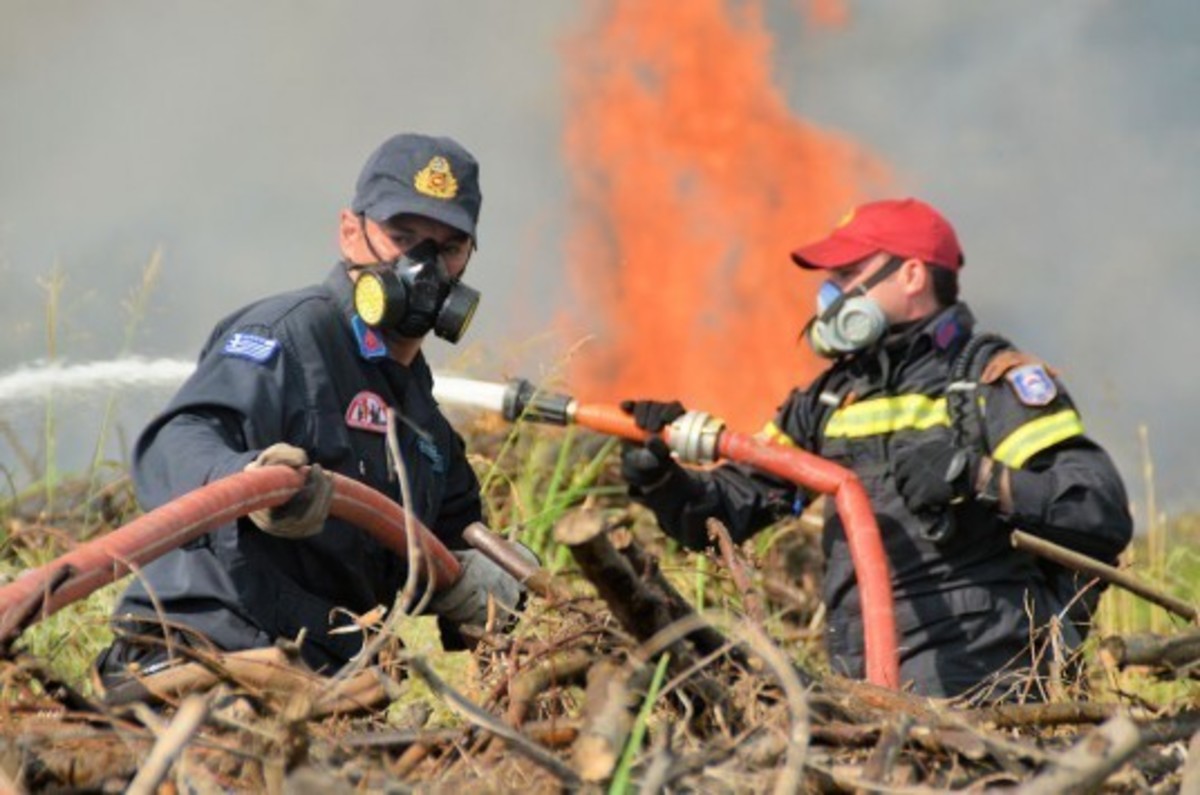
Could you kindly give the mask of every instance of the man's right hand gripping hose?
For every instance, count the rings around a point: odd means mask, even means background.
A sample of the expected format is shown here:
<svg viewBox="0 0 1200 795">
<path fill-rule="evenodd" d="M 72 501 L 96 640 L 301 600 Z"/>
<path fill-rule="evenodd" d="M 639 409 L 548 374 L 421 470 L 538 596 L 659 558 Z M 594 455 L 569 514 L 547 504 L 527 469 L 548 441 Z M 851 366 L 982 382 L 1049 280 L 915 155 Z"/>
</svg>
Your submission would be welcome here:
<svg viewBox="0 0 1200 795">
<path fill-rule="evenodd" d="M 673 459 L 669 447 L 661 437 L 656 435 L 649 437 L 643 445 L 625 441 L 622 446 L 621 463 L 621 475 L 631 487 L 631 496 L 647 494 L 663 486 L 680 467 Z M 643 430 L 656 434 L 687 411 L 679 401 L 666 402 L 650 400 L 625 400 L 620 403 L 620 408 L 633 417 L 636 425 Z"/>
<path fill-rule="evenodd" d="M 264 532 L 277 537 L 296 540 L 311 537 L 321 531 L 330 512 L 334 494 L 333 481 L 318 464 L 308 465 L 308 455 L 303 449 L 284 443 L 276 443 L 263 450 L 254 460 L 245 466 L 246 471 L 273 465 L 284 465 L 301 471 L 308 466 L 305 484 L 285 503 L 276 507 L 258 510 L 249 514 L 250 520 Z"/>
</svg>

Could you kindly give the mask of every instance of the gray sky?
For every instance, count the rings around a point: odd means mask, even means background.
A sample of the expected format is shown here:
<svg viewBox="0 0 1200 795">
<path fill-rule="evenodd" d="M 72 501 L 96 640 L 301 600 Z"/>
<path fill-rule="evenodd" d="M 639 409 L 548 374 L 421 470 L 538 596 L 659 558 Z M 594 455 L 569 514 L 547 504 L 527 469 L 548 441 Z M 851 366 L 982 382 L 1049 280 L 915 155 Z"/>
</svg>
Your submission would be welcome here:
<svg viewBox="0 0 1200 795">
<path fill-rule="evenodd" d="M 553 0 L 511 2 L 322 1 L 0 0 L 0 373 L 45 354 L 46 309 L 37 280 L 57 264 L 68 280 L 59 312 L 59 352 L 78 362 L 119 354 L 124 318 L 120 308 L 154 249 L 163 248 L 163 273 L 131 349 L 143 355 L 192 358 L 216 319 L 252 299 L 319 279 L 335 260 L 334 222 L 366 154 L 386 136 L 403 128 L 450 134 L 476 153 L 483 164 L 484 213 L 480 249 L 468 279 L 485 294 L 466 354 L 437 342 L 429 351 L 436 367 L 460 357 L 489 373 L 539 375 L 557 352 L 545 337 L 555 307 L 565 304 L 561 243 L 569 205 L 560 151 L 563 108 L 561 38 L 585 22 L 587 4 Z M 1200 5 L 1191 0 L 1060 2 L 850 2 L 851 26 L 837 31 L 814 28 L 789 0 L 767 3 L 777 82 L 797 115 L 861 144 L 894 167 L 898 191 L 928 198 L 954 221 L 967 252 L 964 292 L 983 323 L 1060 367 L 1093 435 L 1114 452 L 1137 503 L 1144 499 L 1137 427 L 1148 423 L 1161 500 L 1170 508 L 1200 507 L 1200 456 L 1195 409 L 1200 392 L 1189 354 L 1200 333 L 1197 212 L 1200 208 Z M 123 416 L 132 435 L 151 409 L 134 405 Z"/>
</svg>

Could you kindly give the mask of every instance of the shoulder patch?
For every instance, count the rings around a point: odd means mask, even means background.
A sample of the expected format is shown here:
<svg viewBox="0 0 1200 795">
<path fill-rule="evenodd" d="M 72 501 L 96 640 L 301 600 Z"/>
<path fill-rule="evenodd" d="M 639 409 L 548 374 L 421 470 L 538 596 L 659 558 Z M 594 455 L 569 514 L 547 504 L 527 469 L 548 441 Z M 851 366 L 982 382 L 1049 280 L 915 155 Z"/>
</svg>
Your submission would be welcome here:
<svg viewBox="0 0 1200 795">
<path fill-rule="evenodd" d="M 1042 366 L 1051 377 L 1055 377 L 1059 374 L 1057 370 L 1037 357 L 1020 351 L 1008 349 L 999 351 L 989 359 L 979 379 L 981 383 L 992 384 L 1015 368 L 1025 365 L 1036 364 Z"/>
<path fill-rule="evenodd" d="M 1012 369 L 1006 377 L 1020 401 L 1024 404 L 1030 406 L 1045 406 L 1054 400 L 1058 393 L 1057 387 L 1045 368 L 1040 364 L 1028 364 Z"/>
<path fill-rule="evenodd" d="M 387 434 L 387 404 L 380 396 L 373 392 L 365 390 L 355 395 L 347 409 L 345 416 L 346 425 L 353 428 L 381 434 Z"/>
<path fill-rule="evenodd" d="M 267 364 L 276 354 L 281 346 L 278 340 L 242 332 L 236 332 L 229 337 L 221 351 L 222 355 L 250 360 L 259 364 Z"/>
</svg>

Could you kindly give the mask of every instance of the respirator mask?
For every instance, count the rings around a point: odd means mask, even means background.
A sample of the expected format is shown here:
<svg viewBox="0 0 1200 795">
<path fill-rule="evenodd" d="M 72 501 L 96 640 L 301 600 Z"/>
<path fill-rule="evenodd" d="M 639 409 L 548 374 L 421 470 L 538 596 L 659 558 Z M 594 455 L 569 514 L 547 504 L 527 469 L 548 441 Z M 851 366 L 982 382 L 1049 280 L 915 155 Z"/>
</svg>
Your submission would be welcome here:
<svg viewBox="0 0 1200 795">
<path fill-rule="evenodd" d="M 366 270 L 361 273 L 354 287 L 354 309 L 367 325 L 403 338 L 419 338 L 432 331 L 439 337 L 456 344 L 468 328 L 480 299 L 480 292 L 450 276 L 439 254 L 438 243 L 427 238 L 386 267 Z"/>
<path fill-rule="evenodd" d="M 802 333 L 817 354 L 827 358 L 834 358 L 868 348 L 883 337 L 888 325 L 886 317 L 878 302 L 866 295 L 869 290 L 895 273 L 904 262 L 903 258 L 893 257 L 871 277 L 848 292 L 844 292 L 836 283 L 826 280 L 817 294 L 817 314 L 811 319 Z"/>
</svg>

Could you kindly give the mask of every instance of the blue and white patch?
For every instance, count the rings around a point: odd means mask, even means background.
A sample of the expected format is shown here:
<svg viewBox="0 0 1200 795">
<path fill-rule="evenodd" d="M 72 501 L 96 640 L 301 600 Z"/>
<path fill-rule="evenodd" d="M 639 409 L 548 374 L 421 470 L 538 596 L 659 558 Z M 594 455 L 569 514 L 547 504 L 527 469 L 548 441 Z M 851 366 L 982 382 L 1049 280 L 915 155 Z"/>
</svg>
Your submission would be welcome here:
<svg viewBox="0 0 1200 795">
<path fill-rule="evenodd" d="M 1013 388 L 1019 400 L 1024 404 L 1030 406 L 1045 406 L 1052 402 L 1057 396 L 1057 386 L 1041 364 L 1028 364 L 1012 370 L 1005 376 Z"/>
<path fill-rule="evenodd" d="M 246 359 L 261 364 L 267 364 L 276 354 L 281 346 L 278 340 L 263 337 L 243 332 L 236 332 L 228 339 L 221 351 L 223 355 Z"/>
<path fill-rule="evenodd" d="M 419 450 L 426 458 L 430 460 L 432 470 L 439 475 L 445 472 L 445 461 L 435 443 L 424 437 L 418 437 L 417 444 Z"/>
</svg>

